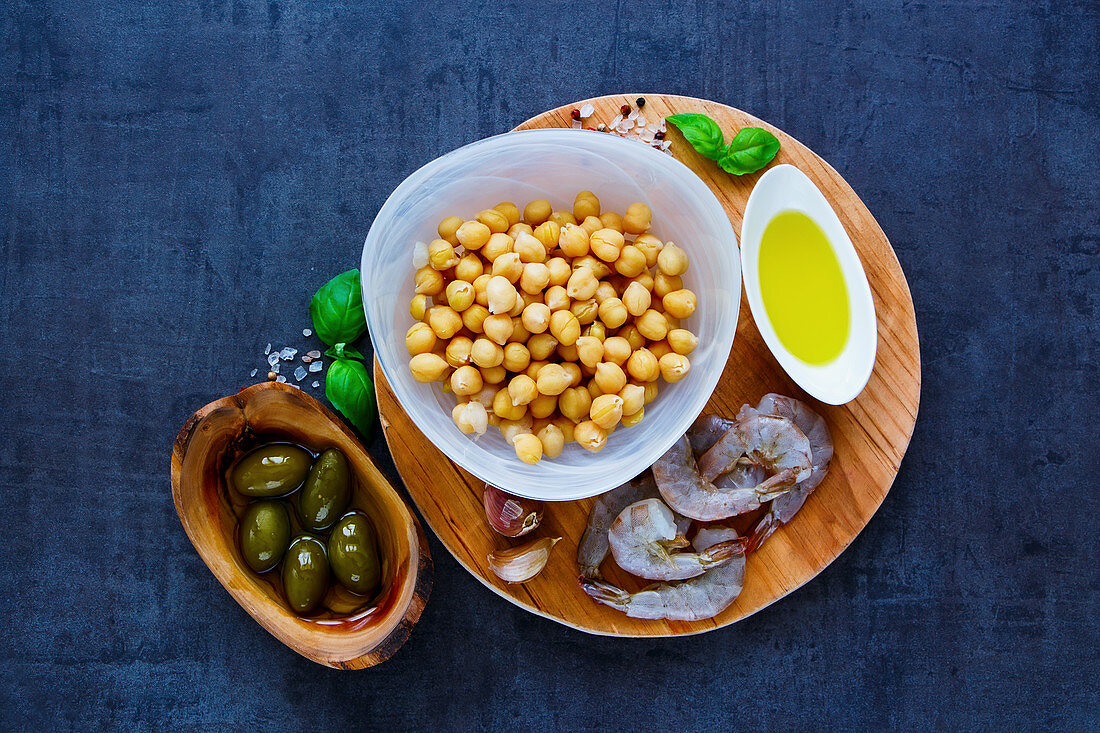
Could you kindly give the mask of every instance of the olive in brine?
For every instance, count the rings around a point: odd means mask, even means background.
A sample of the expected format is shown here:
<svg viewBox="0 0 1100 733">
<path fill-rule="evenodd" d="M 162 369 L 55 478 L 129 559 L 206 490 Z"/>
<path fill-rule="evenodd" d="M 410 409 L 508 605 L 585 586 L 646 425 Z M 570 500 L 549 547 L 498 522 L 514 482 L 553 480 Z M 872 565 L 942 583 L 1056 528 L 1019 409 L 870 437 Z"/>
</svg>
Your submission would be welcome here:
<svg viewBox="0 0 1100 733">
<path fill-rule="evenodd" d="M 303 525 L 308 529 L 321 530 L 332 525 L 347 507 L 350 491 L 349 469 L 345 457 L 339 450 L 330 449 L 322 453 L 311 469 L 305 484 L 299 496 L 299 510 Z"/>
<path fill-rule="evenodd" d="M 326 554 L 326 548 L 320 539 L 309 535 L 299 535 L 291 543 L 284 558 L 282 576 L 285 596 L 292 610 L 300 614 L 307 614 L 316 609 L 327 593 L 329 581 L 329 564 Z"/>
<path fill-rule="evenodd" d="M 353 592 L 361 594 L 369 594 L 377 588 L 380 578 L 380 566 L 374 529 L 365 515 L 357 512 L 353 512 L 344 516 L 336 525 L 331 532 L 328 543 L 330 561 L 334 575 L 340 583 Z"/>
<path fill-rule="evenodd" d="M 261 501 L 249 505 L 240 523 L 240 548 L 242 556 L 248 566 L 257 573 L 263 573 L 275 567 L 279 563 L 287 549 L 291 533 L 290 517 L 283 502 L 269 501 Z"/>
<path fill-rule="evenodd" d="M 236 491 L 246 496 L 259 497 L 270 497 L 281 496 L 294 490 L 302 484 L 310 470 L 313 458 L 307 451 L 297 446 L 286 444 L 274 444 L 257 448 L 240 459 L 231 471 L 231 482 Z"/>
</svg>

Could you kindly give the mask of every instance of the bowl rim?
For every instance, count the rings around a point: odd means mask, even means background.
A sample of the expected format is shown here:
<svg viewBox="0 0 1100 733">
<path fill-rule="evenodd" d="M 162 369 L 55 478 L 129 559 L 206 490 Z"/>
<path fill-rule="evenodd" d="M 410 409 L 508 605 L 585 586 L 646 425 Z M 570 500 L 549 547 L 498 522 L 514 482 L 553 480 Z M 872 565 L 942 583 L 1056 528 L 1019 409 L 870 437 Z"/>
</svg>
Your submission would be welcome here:
<svg viewBox="0 0 1100 733">
<path fill-rule="evenodd" d="M 684 196 L 693 196 L 703 208 L 710 208 L 723 234 L 704 246 L 727 247 L 729 254 L 724 258 L 729 265 L 730 289 L 736 296 L 718 319 L 720 326 L 730 320 L 728 334 L 717 346 L 716 353 L 728 356 L 732 348 L 739 316 L 742 273 L 737 234 L 724 207 L 704 181 L 684 163 L 641 142 L 572 128 L 544 128 L 507 132 L 480 139 L 452 150 L 422 165 L 405 178 L 391 193 L 375 215 L 363 245 L 361 267 L 365 270 L 373 249 L 382 243 L 378 223 L 449 163 L 475 150 L 509 141 L 528 140 L 541 143 L 580 144 L 604 153 L 625 146 L 641 146 L 650 150 L 655 168 L 665 167 L 665 173 L 678 175 L 684 186 Z M 550 496 L 500 482 L 476 460 L 476 454 L 458 455 L 447 446 L 432 443 L 454 463 L 483 481 L 523 497 L 551 501 L 569 501 L 596 496 L 616 487 L 634 475 L 606 477 L 594 483 L 591 478 L 573 484 L 572 490 L 559 491 Z M 726 360 L 708 374 L 693 369 L 690 374 L 702 375 L 684 410 L 669 424 L 668 436 L 639 450 L 636 473 L 650 466 L 674 444 L 703 410 L 713 393 L 724 370 Z M 399 404 L 417 428 L 424 432 L 414 410 L 407 408 L 413 396 L 407 393 L 401 379 L 394 374 L 395 365 L 388 364 L 374 342 L 373 315 L 379 315 L 369 306 L 365 309 L 368 329 L 375 351 L 375 357 Z M 360 277 L 364 304 L 372 302 L 367 291 L 368 278 Z"/>
</svg>

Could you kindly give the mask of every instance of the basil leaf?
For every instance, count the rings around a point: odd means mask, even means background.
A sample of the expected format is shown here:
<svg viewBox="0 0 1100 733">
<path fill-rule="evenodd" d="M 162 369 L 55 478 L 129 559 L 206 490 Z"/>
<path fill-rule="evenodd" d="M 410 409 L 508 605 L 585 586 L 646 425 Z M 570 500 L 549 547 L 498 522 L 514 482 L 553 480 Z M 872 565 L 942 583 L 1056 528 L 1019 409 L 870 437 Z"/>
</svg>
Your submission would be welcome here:
<svg viewBox="0 0 1100 733">
<path fill-rule="evenodd" d="M 761 128 L 747 127 L 741 129 L 733 139 L 718 162 L 723 169 L 734 175 L 742 175 L 755 172 L 767 165 L 776 155 L 780 147 L 778 139 L 771 133 Z"/>
<path fill-rule="evenodd" d="M 325 355 L 335 359 L 344 358 L 353 358 L 365 361 L 365 356 L 353 347 L 341 342 L 330 348 L 325 351 Z"/>
<path fill-rule="evenodd" d="M 347 359 L 338 359 L 330 364 L 325 380 L 325 394 L 332 405 L 349 420 L 354 427 L 358 430 L 364 441 L 369 440 L 376 414 L 376 402 L 373 384 L 363 363 Z"/>
<path fill-rule="evenodd" d="M 685 138 L 698 153 L 712 160 L 719 160 L 725 150 L 723 134 L 717 123 L 707 115 L 699 113 L 682 113 L 666 117 L 666 121 L 678 128 Z"/>
<path fill-rule="evenodd" d="M 322 341 L 330 345 L 353 342 L 366 330 L 366 324 L 360 285 L 360 272 L 356 269 L 352 269 L 333 278 L 320 288 L 310 301 L 309 310 L 315 331 Z"/>
</svg>

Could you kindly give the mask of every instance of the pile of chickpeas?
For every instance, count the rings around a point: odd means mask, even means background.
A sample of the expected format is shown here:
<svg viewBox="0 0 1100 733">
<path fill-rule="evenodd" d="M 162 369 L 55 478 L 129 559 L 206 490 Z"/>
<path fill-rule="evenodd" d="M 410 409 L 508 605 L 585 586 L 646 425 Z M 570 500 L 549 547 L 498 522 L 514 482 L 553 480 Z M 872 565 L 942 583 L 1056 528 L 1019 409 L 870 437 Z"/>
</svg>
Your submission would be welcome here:
<svg viewBox="0 0 1100 733">
<path fill-rule="evenodd" d="M 415 253 L 415 293 L 409 309 L 416 322 L 405 334 L 412 376 L 419 382 L 441 381 L 459 400 L 451 415 L 462 433 L 483 435 L 490 424 L 498 427 L 521 461 L 529 464 L 558 456 L 571 440 L 590 451 L 600 452 L 617 426 L 633 426 L 643 419 L 646 405 L 656 397 L 660 378 L 672 384 L 690 372 L 689 355 L 699 340 L 680 324 L 696 310 L 696 295 L 682 285 L 689 263 L 684 250 L 649 233 L 652 213 L 646 204 L 632 203 L 623 215 L 602 211 L 598 197 L 590 191 L 579 192 L 570 211 L 554 211 L 548 200 L 531 201 L 521 212 L 513 202 L 503 202 L 469 220 L 450 215 L 438 224 L 439 237 Z"/>
</svg>

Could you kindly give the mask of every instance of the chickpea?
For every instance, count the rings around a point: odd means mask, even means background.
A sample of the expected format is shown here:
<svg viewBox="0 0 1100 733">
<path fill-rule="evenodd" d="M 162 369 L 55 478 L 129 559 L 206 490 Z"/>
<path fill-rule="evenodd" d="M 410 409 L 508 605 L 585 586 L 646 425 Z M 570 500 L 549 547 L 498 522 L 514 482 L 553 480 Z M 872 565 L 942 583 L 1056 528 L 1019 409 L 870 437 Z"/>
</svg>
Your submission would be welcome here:
<svg viewBox="0 0 1100 733">
<path fill-rule="evenodd" d="M 457 368 L 469 364 L 472 347 L 472 340 L 464 336 L 456 336 L 447 344 L 444 353 L 444 357 L 450 366 Z"/>
<path fill-rule="evenodd" d="M 634 240 L 633 245 L 643 253 L 646 259 L 646 267 L 651 268 L 657 264 L 659 254 L 664 245 L 659 238 L 651 234 L 646 233 L 640 235 Z"/>
<path fill-rule="evenodd" d="M 691 332 L 685 329 L 677 328 L 669 331 L 667 338 L 670 346 L 674 352 L 684 355 L 690 354 L 698 344 L 698 337 Z"/>
<path fill-rule="evenodd" d="M 643 408 L 645 403 L 644 399 L 645 389 L 643 386 L 636 384 L 628 384 L 620 391 L 619 395 L 622 399 L 623 415 L 632 415 Z"/>
<path fill-rule="evenodd" d="M 513 251 L 519 255 L 521 261 L 525 263 L 543 263 L 546 258 L 547 249 L 539 239 L 534 236 L 523 233 L 518 236 L 513 245 Z"/>
<path fill-rule="evenodd" d="M 604 280 L 606 281 L 600 281 L 594 297 L 597 303 L 600 304 L 604 301 L 610 298 L 614 298 L 618 297 L 618 292 L 615 286 L 611 282 Z"/>
<path fill-rule="evenodd" d="M 528 341 L 527 346 L 531 354 L 532 359 L 538 361 L 548 359 L 558 345 L 558 341 L 549 333 L 541 333 L 531 337 Z"/>
<path fill-rule="evenodd" d="M 519 374 L 511 379 L 508 385 L 508 391 L 513 405 L 527 405 L 539 394 L 535 380 L 524 374 Z"/>
<path fill-rule="evenodd" d="M 520 222 L 521 216 L 520 212 L 516 204 L 510 201 L 497 203 L 493 208 L 503 214 L 508 222 L 509 226 L 513 226 Z"/>
<path fill-rule="evenodd" d="M 475 303 L 460 314 L 463 322 L 464 327 L 474 334 L 482 334 L 484 331 L 484 321 L 490 314 L 485 306 Z"/>
<path fill-rule="evenodd" d="M 574 259 L 572 265 L 574 272 L 580 269 L 589 269 L 595 278 L 600 279 L 607 277 L 611 274 L 612 270 L 608 265 L 590 254 L 586 256 Z"/>
<path fill-rule="evenodd" d="M 668 242 L 663 248 L 658 256 L 657 266 L 661 273 L 670 276 L 682 276 L 688 269 L 689 264 L 687 255 L 683 250 L 671 242 Z"/>
<path fill-rule="evenodd" d="M 667 339 L 649 343 L 646 348 L 659 360 L 663 356 L 668 353 L 672 352 L 672 349 L 667 340 Z"/>
<path fill-rule="evenodd" d="M 594 297 L 599 284 L 598 280 L 591 270 L 587 268 L 574 269 L 569 279 L 566 288 L 567 295 L 571 298 L 581 300 L 587 300 Z"/>
<path fill-rule="evenodd" d="M 498 427 L 501 423 L 501 419 L 492 411 L 487 411 L 487 424 L 491 426 Z"/>
<path fill-rule="evenodd" d="M 542 243 L 545 252 L 549 252 L 557 246 L 560 237 L 561 225 L 554 221 L 548 221 L 536 226 L 532 236 Z"/>
<path fill-rule="evenodd" d="M 546 221 L 549 217 L 553 210 L 552 206 L 549 201 L 542 199 L 538 199 L 527 204 L 523 212 L 523 220 L 528 224 L 532 226 L 536 226 Z"/>
<path fill-rule="evenodd" d="M 452 374 L 450 380 L 450 384 L 453 391 L 456 395 L 465 396 L 475 394 L 481 391 L 483 387 L 483 380 L 481 375 L 477 368 L 469 365 L 464 365 L 457 368 Z"/>
<path fill-rule="evenodd" d="M 428 305 L 428 297 L 423 294 L 415 294 L 410 302 L 410 314 L 416 321 L 422 321 L 426 316 Z"/>
<path fill-rule="evenodd" d="M 659 361 L 659 368 L 662 376 L 666 382 L 673 383 L 678 381 L 684 377 L 690 370 L 690 360 L 685 356 L 674 352 L 670 352 L 661 357 Z"/>
<path fill-rule="evenodd" d="M 470 251 L 479 249 L 487 243 L 492 233 L 491 229 L 483 223 L 478 221 L 465 221 L 456 231 L 456 237 L 458 241 L 465 249 Z"/>
<path fill-rule="evenodd" d="M 457 231 L 464 221 L 461 217 L 455 216 L 449 216 L 441 220 L 437 228 L 437 232 L 440 238 L 454 245 L 459 243 L 456 235 Z"/>
<path fill-rule="evenodd" d="M 443 239 L 435 239 L 429 244 L 428 249 L 429 264 L 434 269 L 440 271 L 446 270 L 458 264 L 459 258 L 451 244 Z"/>
<path fill-rule="evenodd" d="M 599 307 L 595 298 L 585 300 L 577 300 L 572 303 L 569 310 L 573 315 L 577 317 L 578 321 L 582 326 L 592 323 L 597 317 Z"/>
<path fill-rule="evenodd" d="M 471 348 L 470 360 L 476 365 L 483 368 L 489 368 L 497 366 L 501 364 L 504 358 L 504 350 L 500 345 L 486 338 L 479 338 L 473 341 Z"/>
<path fill-rule="evenodd" d="M 444 288 L 444 279 L 441 273 L 433 269 L 429 266 L 418 269 L 414 275 L 414 293 L 430 296 L 434 296 L 443 292 Z"/>
<path fill-rule="evenodd" d="M 561 365 L 566 372 L 569 378 L 569 386 L 574 387 L 580 384 L 584 377 L 580 367 L 576 362 L 566 362 Z"/>
<path fill-rule="evenodd" d="M 638 202 L 631 204 L 627 209 L 623 221 L 623 227 L 625 232 L 633 234 L 641 234 L 645 232 L 650 228 L 652 213 L 649 207 L 643 203 Z"/>
<path fill-rule="evenodd" d="M 446 298 L 449 306 L 457 312 L 464 311 L 474 304 L 475 296 L 475 292 L 471 283 L 461 280 L 455 280 L 447 284 L 446 291 Z"/>
<path fill-rule="evenodd" d="M 488 263 L 492 263 L 502 255 L 513 252 L 514 244 L 514 240 L 510 235 L 497 233 L 491 236 L 488 241 L 481 250 L 481 254 Z"/>
<path fill-rule="evenodd" d="M 568 309 L 570 305 L 570 300 L 565 287 L 555 285 L 549 287 L 544 293 L 544 302 L 552 311 Z"/>
<path fill-rule="evenodd" d="M 644 383 L 643 387 L 645 391 L 644 396 L 644 403 L 647 404 L 651 403 L 658 395 L 659 387 L 656 381 Z"/>
<path fill-rule="evenodd" d="M 486 384 L 497 385 L 502 384 L 507 377 L 507 372 L 501 364 L 493 367 L 482 367 L 478 370 L 481 372 L 483 380 Z"/>
<path fill-rule="evenodd" d="M 630 284 L 626 289 L 623 295 L 622 301 L 627 311 L 631 316 L 638 317 L 645 313 L 650 307 L 652 300 L 651 293 L 642 285 L 635 281 Z"/>
<path fill-rule="evenodd" d="M 646 341 L 645 337 L 640 333 L 635 325 L 631 324 L 623 327 L 615 334 L 627 340 L 630 345 L 632 350 L 636 350 L 645 345 Z"/>
<path fill-rule="evenodd" d="M 533 434 L 528 432 L 515 435 L 512 441 L 517 457 L 524 463 L 533 465 L 537 463 L 541 460 L 543 453 L 543 447 L 539 438 Z"/>
<path fill-rule="evenodd" d="M 488 305 L 487 285 L 492 276 L 490 273 L 485 273 L 475 279 L 472 284 L 475 292 L 475 303 L 484 307 Z"/>
<path fill-rule="evenodd" d="M 476 220 L 488 227 L 492 233 L 502 233 L 506 232 L 510 225 L 506 216 L 501 212 L 494 209 L 488 209 L 477 213 Z"/>
<path fill-rule="evenodd" d="M 518 295 L 516 289 L 508 279 L 499 275 L 494 275 L 488 282 L 486 290 L 488 301 L 488 308 L 491 314 L 507 313 L 515 306 Z"/>
<path fill-rule="evenodd" d="M 409 362 L 410 370 L 414 379 L 419 382 L 432 382 L 441 379 L 446 373 L 449 367 L 445 360 L 437 354 L 431 353 L 420 353 L 412 357 Z"/>
<path fill-rule="evenodd" d="M 452 417 L 461 432 L 468 435 L 475 433 L 479 435 L 486 433 L 488 425 L 488 414 L 484 404 L 477 402 L 459 403 L 452 411 Z"/>
<path fill-rule="evenodd" d="M 667 312 L 663 314 L 667 325 L 667 329 L 670 331 L 681 327 L 680 319 L 674 317 Z"/>
<path fill-rule="evenodd" d="M 514 240 L 521 233 L 533 234 L 533 228 L 528 224 L 521 222 L 511 225 L 506 234 Z"/>
<path fill-rule="evenodd" d="M 671 292 L 662 297 L 662 302 L 665 312 L 675 318 L 688 318 L 694 313 L 697 299 L 695 293 L 690 290 L 684 289 L 679 289 Z"/>
<path fill-rule="evenodd" d="M 682 278 L 678 276 L 670 276 L 666 275 L 662 272 L 658 272 L 654 278 L 653 290 L 653 294 L 660 298 L 670 293 L 683 288 Z"/>
<path fill-rule="evenodd" d="M 604 394 L 603 390 L 598 385 L 593 378 L 586 384 L 586 389 L 589 393 L 591 398 L 594 399 Z"/>
<path fill-rule="evenodd" d="M 558 246 L 564 255 L 571 258 L 580 257 L 589 253 L 589 232 L 581 226 L 573 224 L 568 224 L 562 228 L 558 242 Z"/>
<path fill-rule="evenodd" d="M 658 378 L 659 374 L 658 360 L 647 348 L 641 348 L 634 351 L 627 361 L 627 370 L 632 377 L 637 380 L 643 382 L 649 382 L 654 381 Z"/>
<path fill-rule="evenodd" d="M 574 438 L 577 443 L 587 450 L 594 452 L 599 452 L 605 447 L 607 440 L 607 431 L 591 420 L 588 420 L 577 424 L 574 428 Z"/>
<path fill-rule="evenodd" d="M 554 413 L 557 408 L 559 396 L 551 395 L 543 395 L 539 394 L 529 403 L 528 408 L 531 414 L 537 418 L 548 418 Z"/>
<path fill-rule="evenodd" d="M 576 195 L 573 206 L 573 214 L 577 219 L 582 221 L 590 216 L 597 217 L 600 215 L 600 201 L 592 191 L 582 190 Z"/>
<path fill-rule="evenodd" d="M 556 351 L 557 356 L 564 362 L 573 362 L 577 361 L 579 357 L 577 351 L 576 344 L 568 345 L 558 344 Z"/>
<path fill-rule="evenodd" d="M 604 394 L 593 400 L 590 410 L 590 420 L 606 430 L 613 428 L 620 421 L 623 411 L 623 399 L 616 394 Z"/>
<path fill-rule="evenodd" d="M 523 264 L 517 253 L 512 252 L 500 255 L 493 261 L 492 270 L 493 277 L 499 276 L 504 278 L 511 283 L 516 283 L 521 277 L 523 270 Z"/>
<path fill-rule="evenodd" d="M 603 348 L 602 361 L 608 362 L 622 366 L 627 360 L 634 350 L 630 343 L 627 339 L 620 336 L 608 337 L 602 344 Z"/>
<path fill-rule="evenodd" d="M 587 366 L 594 367 L 602 361 L 605 349 L 605 344 L 600 342 L 597 338 L 590 336 L 583 336 L 577 339 L 576 345 L 578 356 L 581 362 Z"/>
<path fill-rule="evenodd" d="M 600 389 L 603 394 L 618 394 L 625 386 L 627 381 L 626 374 L 620 366 L 612 362 L 602 362 L 596 366 L 596 372 L 593 380 Z"/>
<path fill-rule="evenodd" d="M 435 346 L 437 341 L 436 335 L 430 326 L 425 323 L 419 322 L 412 325 L 408 330 L 406 334 L 406 346 L 410 356 L 414 356 L 418 354 L 431 352 Z"/>
<path fill-rule="evenodd" d="M 574 344 L 580 335 L 581 326 L 576 316 L 569 311 L 563 310 L 552 312 L 549 327 L 550 333 L 556 338 L 559 344 L 568 345 Z"/>
<path fill-rule="evenodd" d="M 517 297 L 515 303 L 508 313 L 518 325 L 519 322 L 519 318 L 527 304 L 526 295 L 522 292 L 517 291 Z"/>
<path fill-rule="evenodd" d="M 483 324 L 485 335 L 492 340 L 501 345 L 507 343 L 514 329 L 513 319 L 508 314 L 492 314 L 486 318 Z"/>
<path fill-rule="evenodd" d="M 502 419 L 502 421 L 517 421 L 524 417 L 527 411 L 526 405 L 516 405 L 512 403 L 508 388 L 501 388 L 496 393 L 493 399 L 492 406 L 493 413 Z"/>
<path fill-rule="evenodd" d="M 525 307 L 521 315 L 521 321 L 525 329 L 532 334 L 539 334 L 545 332 L 549 326 L 551 312 L 550 307 L 543 303 L 531 303 Z"/>
<path fill-rule="evenodd" d="M 640 275 L 646 268 L 646 261 L 644 253 L 632 244 L 627 244 L 623 248 L 614 264 L 615 270 L 623 276 L 632 278 Z"/>
<path fill-rule="evenodd" d="M 525 374 L 537 380 L 538 372 L 545 366 L 551 362 L 544 360 L 532 360 L 524 371 Z"/>
<path fill-rule="evenodd" d="M 587 389 L 583 387 L 568 387 L 558 397 L 558 408 L 563 415 L 575 422 L 579 422 L 588 415 L 592 402 L 592 398 Z"/>
<path fill-rule="evenodd" d="M 513 329 L 508 339 L 508 342 L 523 344 L 525 344 L 531 335 L 522 324 L 522 319 L 518 317 L 512 317 Z"/>
<path fill-rule="evenodd" d="M 624 231 L 623 226 L 623 217 L 617 213 L 613 212 L 605 212 L 600 215 L 600 219 L 602 227 L 615 230 L 621 233 Z"/>
<path fill-rule="evenodd" d="M 593 216 L 588 216 L 581 222 L 580 226 L 585 229 L 589 236 L 596 231 L 604 227 L 604 226 L 599 217 Z"/>
<path fill-rule="evenodd" d="M 622 233 L 612 229 L 605 228 L 597 231 L 590 238 L 590 249 L 594 255 L 605 262 L 615 262 L 619 257 L 625 243 Z"/>
<path fill-rule="evenodd" d="M 457 311 L 449 306 L 433 306 L 428 313 L 428 324 L 439 338 L 449 339 L 462 328 L 462 320 Z"/>
<path fill-rule="evenodd" d="M 644 407 L 629 415 L 624 415 L 621 421 L 621 425 L 625 427 L 633 427 L 642 421 L 645 412 Z"/>
<path fill-rule="evenodd" d="M 554 257 L 546 262 L 550 275 L 548 284 L 555 286 L 565 286 L 572 272 L 568 262 L 563 257 Z"/>
<path fill-rule="evenodd" d="M 616 297 L 605 300 L 600 304 L 598 310 L 600 319 L 608 328 L 613 329 L 618 328 L 624 324 L 628 317 L 628 312 L 622 300 Z"/>
<path fill-rule="evenodd" d="M 520 287 L 526 293 L 534 295 L 540 295 L 550 282 L 551 272 L 548 266 L 540 262 L 530 262 L 525 265 L 520 280 Z"/>
<path fill-rule="evenodd" d="M 517 373 L 521 372 L 527 368 L 531 361 L 530 352 L 523 343 L 513 342 L 504 346 L 503 351 L 503 359 L 502 364 L 506 370 Z"/>
<path fill-rule="evenodd" d="M 570 376 L 566 370 L 560 365 L 556 364 L 548 364 L 539 370 L 537 380 L 538 391 L 545 395 L 560 395 L 564 390 L 570 386 Z"/>
<path fill-rule="evenodd" d="M 543 455 L 549 458 L 555 458 L 560 455 L 564 448 L 565 443 L 563 431 L 556 425 L 551 423 L 536 431 L 536 434 L 541 443 Z"/>
<path fill-rule="evenodd" d="M 548 219 L 548 223 L 556 223 L 560 228 L 568 224 L 575 224 L 578 222 L 571 212 L 567 211 L 554 211 Z"/>
<path fill-rule="evenodd" d="M 655 341 L 664 339 L 668 330 L 668 324 L 663 314 L 653 309 L 649 309 L 635 320 L 635 326 L 642 336 L 651 341 Z"/>
<path fill-rule="evenodd" d="M 480 257 L 477 254 L 469 253 L 460 258 L 455 267 L 454 274 L 457 280 L 469 282 L 471 283 L 484 272 L 484 266 Z"/>
<path fill-rule="evenodd" d="M 584 330 L 584 335 L 593 337 L 599 339 L 602 343 L 606 338 L 606 328 L 602 322 L 593 322 Z"/>
<path fill-rule="evenodd" d="M 564 416 L 560 415 L 553 419 L 551 423 L 559 428 L 562 432 L 565 444 L 573 442 L 574 438 L 574 431 L 575 425 L 573 421 Z"/>
</svg>

